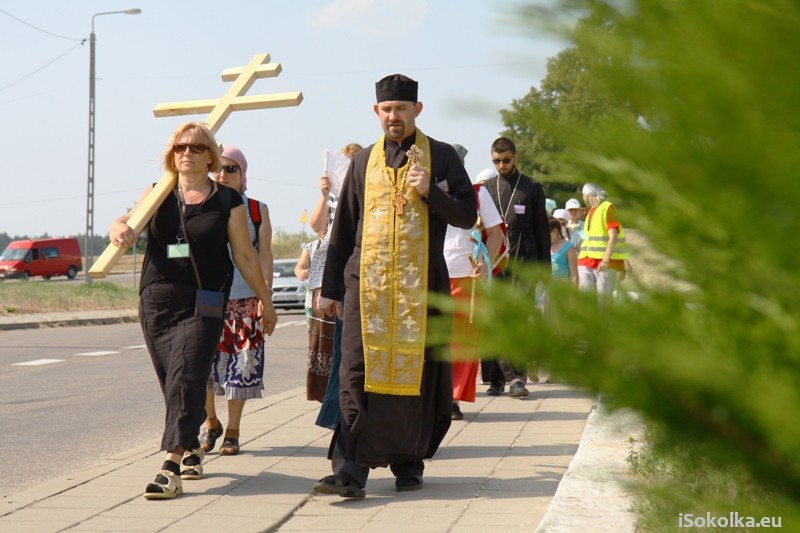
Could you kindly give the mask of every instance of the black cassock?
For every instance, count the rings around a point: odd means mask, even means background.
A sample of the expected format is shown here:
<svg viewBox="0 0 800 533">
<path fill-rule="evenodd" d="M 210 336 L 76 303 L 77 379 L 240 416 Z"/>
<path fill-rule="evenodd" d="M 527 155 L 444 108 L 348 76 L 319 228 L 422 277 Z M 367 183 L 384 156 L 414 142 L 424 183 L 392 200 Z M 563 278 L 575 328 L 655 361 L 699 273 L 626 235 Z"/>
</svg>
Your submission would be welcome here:
<svg viewBox="0 0 800 533">
<path fill-rule="evenodd" d="M 345 439 L 344 456 L 362 467 L 378 467 L 412 462 L 417 463 L 433 455 L 450 427 L 452 403 L 452 371 L 449 361 L 434 360 L 434 350 L 441 359 L 440 349 L 426 348 L 420 396 L 398 396 L 364 392 L 365 370 L 361 326 L 359 284 L 365 177 L 372 145 L 356 154 L 344 181 L 333 225 L 322 288 L 322 296 L 335 300 L 344 300 L 340 402 Z M 430 138 L 431 186 L 426 202 L 429 210 L 429 240 L 428 291 L 450 295 L 449 276 L 443 254 L 444 239 L 448 224 L 462 228 L 472 228 L 476 221 L 476 204 L 474 191 L 467 173 L 451 145 Z M 406 152 L 416 139 L 412 133 L 401 145 L 387 139 L 385 143 L 387 166 L 396 170 L 407 162 Z M 428 317 L 437 313 L 429 307 Z"/>
</svg>

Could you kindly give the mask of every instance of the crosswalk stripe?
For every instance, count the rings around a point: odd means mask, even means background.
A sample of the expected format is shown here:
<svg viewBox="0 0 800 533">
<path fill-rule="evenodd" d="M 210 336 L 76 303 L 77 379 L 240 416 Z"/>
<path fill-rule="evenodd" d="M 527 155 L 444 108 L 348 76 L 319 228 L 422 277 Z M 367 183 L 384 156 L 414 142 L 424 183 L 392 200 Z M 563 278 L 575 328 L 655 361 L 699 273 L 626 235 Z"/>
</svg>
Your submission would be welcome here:
<svg viewBox="0 0 800 533">
<path fill-rule="evenodd" d="M 78 356 L 82 356 L 95 357 L 107 355 L 117 354 L 120 352 L 116 351 L 92 351 L 94 352 L 89 352 L 77 353 L 74 355 Z"/>
</svg>

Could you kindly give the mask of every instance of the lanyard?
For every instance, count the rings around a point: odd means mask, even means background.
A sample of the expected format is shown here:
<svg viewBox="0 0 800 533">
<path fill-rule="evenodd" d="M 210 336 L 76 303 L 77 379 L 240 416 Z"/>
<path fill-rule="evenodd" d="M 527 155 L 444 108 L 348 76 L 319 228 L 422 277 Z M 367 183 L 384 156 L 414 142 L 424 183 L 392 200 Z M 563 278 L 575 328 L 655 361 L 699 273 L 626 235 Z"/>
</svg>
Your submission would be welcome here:
<svg viewBox="0 0 800 533">
<path fill-rule="evenodd" d="M 515 193 L 521 177 L 519 171 L 517 171 L 517 178 L 508 203 L 503 213 L 503 221 L 507 220 L 507 214 L 510 207 L 513 202 L 513 196 Z M 498 199 L 498 203 L 502 211 L 502 202 L 499 187 L 499 182 L 502 177 L 498 175 L 496 182 L 496 190 Z"/>
<path fill-rule="evenodd" d="M 183 237 L 179 234 L 177 237 L 179 243 L 185 237 L 188 243 L 188 236 L 187 236 L 184 224 L 186 208 L 185 198 L 179 180 L 176 186 L 176 195 L 179 207 L 181 218 L 181 226 Z M 210 191 L 199 205 L 200 209 L 208 199 L 213 194 L 216 189 L 216 183 L 210 180 L 212 187 Z"/>
</svg>

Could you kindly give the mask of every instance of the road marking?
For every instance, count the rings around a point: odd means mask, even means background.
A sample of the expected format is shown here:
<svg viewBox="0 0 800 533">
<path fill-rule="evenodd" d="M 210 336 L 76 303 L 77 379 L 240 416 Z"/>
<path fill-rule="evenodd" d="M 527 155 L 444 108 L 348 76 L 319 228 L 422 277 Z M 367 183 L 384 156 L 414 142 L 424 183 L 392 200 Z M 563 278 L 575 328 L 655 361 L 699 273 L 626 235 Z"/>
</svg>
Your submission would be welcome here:
<svg viewBox="0 0 800 533">
<path fill-rule="evenodd" d="M 11 366 L 36 366 L 57 363 L 65 361 L 61 359 L 38 359 L 34 360 L 20 363 L 16 363 Z"/>
<path fill-rule="evenodd" d="M 128 346 L 122 347 L 122 349 L 127 350 L 143 349 L 146 348 L 146 345 L 144 344 L 140 345 Z"/>
<path fill-rule="evenodd" d="M 116 351 L 96 351 L 92 352 L 87 352 L 74 354 L 74 355 L 79 356 L 97 357 L 100 356 L 117 354 L 120 352 Z"/>
</svg>

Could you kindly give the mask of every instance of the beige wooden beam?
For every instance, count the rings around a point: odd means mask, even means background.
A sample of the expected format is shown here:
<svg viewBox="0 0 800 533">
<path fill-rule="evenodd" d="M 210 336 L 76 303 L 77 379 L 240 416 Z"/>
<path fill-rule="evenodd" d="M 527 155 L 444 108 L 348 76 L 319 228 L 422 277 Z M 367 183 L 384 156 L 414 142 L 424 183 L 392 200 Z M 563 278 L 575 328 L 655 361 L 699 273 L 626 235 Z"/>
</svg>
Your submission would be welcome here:
<svg viewBox="0 0 800 533">
<path fill-rule="evenodd" d="M 277 76 L 282 70 L 280 64 L 269 64 L 270 57 L 268 53 L 261 53 L 255 55 L 246 66 L 224 69 L 221 80 L 234 82 L 222 98 L 159 104 L 153 109 L 156 117 L 209 113 L 205 121 L 211 131 L 216 133 L 232 111 L 244 111 L 294 106 L 300 105 L 303 97 L 301 91 L 250 96 L 244 96 L 256 79 Z M 165 172 L 152 190 L 136 207 L 127 223 L 137 234 L 141 233 L 160 206 L 176 185 L 177 177 Z M 87 273 L 93 278 L 104 278 L 126 251 L 110 243 Z"/>
<path fill-rule="evenodd" d="M 250 110 L 294 106 L 299 105 L 302 100 L 302 92 L 277 93 L 266 95 L 236 97 L 229 102 L 229 111 Z M 219 99 L 207 99 L 190 101 L 158 104 L 153 111 L 155 117 L 178 116 L 199 113 L 207 113 L 213 111 L 219 103 Z"/>
</svg>

